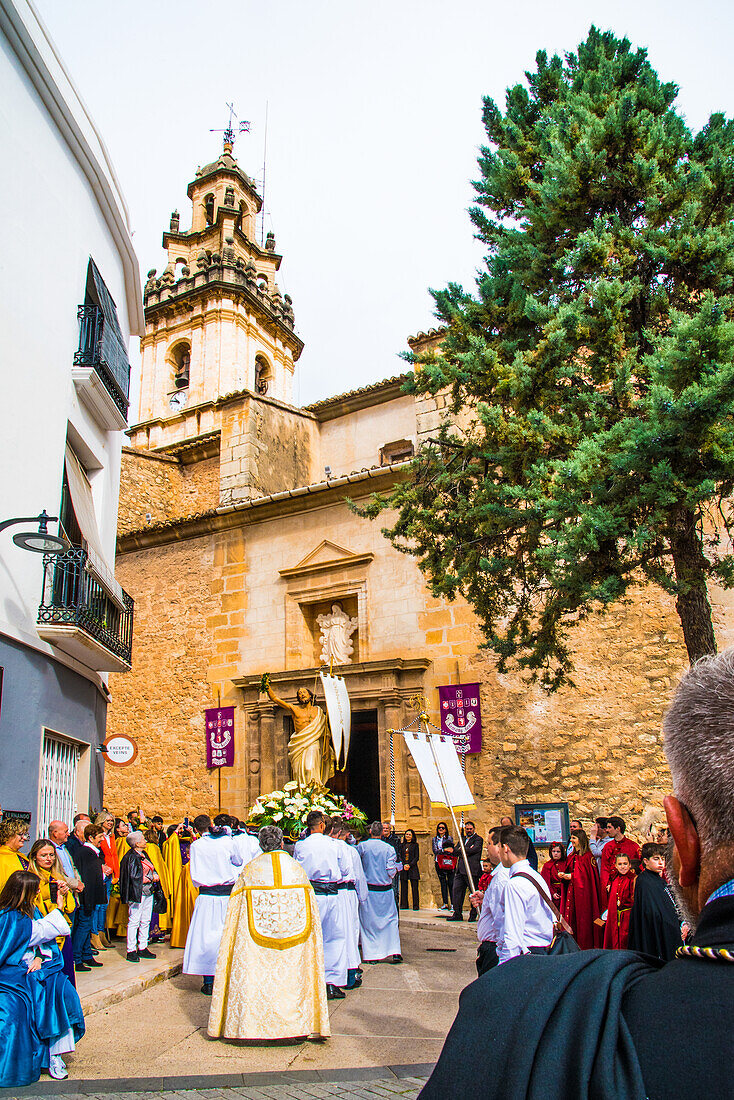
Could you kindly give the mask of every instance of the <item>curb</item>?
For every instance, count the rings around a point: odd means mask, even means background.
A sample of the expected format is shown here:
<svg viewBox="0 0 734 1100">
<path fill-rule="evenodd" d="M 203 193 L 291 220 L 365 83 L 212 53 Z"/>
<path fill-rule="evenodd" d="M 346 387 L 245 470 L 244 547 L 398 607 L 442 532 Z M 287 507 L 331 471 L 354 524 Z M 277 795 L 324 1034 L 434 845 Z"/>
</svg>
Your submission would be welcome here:
<svg viewBox="0 0 734 1100">
<path fill-rule="evenodd" d="M 18 1088 L 0 1089 L 0 1097 L 37 1097 L 69 1094 L 103 1096 L 107 1093 L 144 1092 L 159 1092 L 192 1089 L 218 1089 L 230 1087 L 321 1083 L 339 1083 L 363 1081 L 398 1080 L 429 1077 L 434 1068 L 434 1062 L 393 1066 L 359 1067 L 325 1070 L 295 1070 L 279 1072 L 260 1072 L 219 1075 L 197 1075 L 170 1077 L 129 1078 L 45 1081 Z"/>
<path fill-rule="evenodd" d="M 129 998 L 157 984 L 181 973 L 182 969 L 182 959 L 167 965 L 155 973 L 138 978 L 130 978 L 119 984 L 91 994 L 82 999 L 82 1008 L 85 1017 Z"/>
</svg>

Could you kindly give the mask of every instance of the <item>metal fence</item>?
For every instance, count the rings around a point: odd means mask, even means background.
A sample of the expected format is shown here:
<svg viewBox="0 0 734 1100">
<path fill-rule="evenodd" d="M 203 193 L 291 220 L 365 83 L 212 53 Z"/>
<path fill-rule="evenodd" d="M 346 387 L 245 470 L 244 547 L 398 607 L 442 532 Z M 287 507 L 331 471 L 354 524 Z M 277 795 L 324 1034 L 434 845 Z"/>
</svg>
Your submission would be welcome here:
<svg viewBox="0 0 734 1100">
<path fill-rule="evenodd" d="M 44 569 L 42 599 L 38 614 L 38 622 L 59 625 L 74 625 L 84 630 L 107 649 L 127 663 L 131 664 L 134 602 L 127 593 L 123 592 L 124 611 L 117 607 L 101 583 L 90 570 L 87 551 L 79 547 L 73 547 L 59 555 L 44 555 Z"/>
</svg>

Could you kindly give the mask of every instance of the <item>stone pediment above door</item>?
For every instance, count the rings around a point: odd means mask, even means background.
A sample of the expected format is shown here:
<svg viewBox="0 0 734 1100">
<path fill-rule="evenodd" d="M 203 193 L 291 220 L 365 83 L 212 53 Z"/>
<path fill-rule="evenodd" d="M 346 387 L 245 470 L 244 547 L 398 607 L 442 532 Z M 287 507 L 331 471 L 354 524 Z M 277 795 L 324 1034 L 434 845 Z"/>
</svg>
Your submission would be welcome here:
<svg viewBox="0 0 734 1100">
<path fill-rule="evenodd" d="M 324 540 L 294 566 L 280 571 L 281 577 L 288 581 L 304 580 L 309 577 L 329 571 L 360 568 L 365 570 L 374 557 L 372 552 L 357 554 L 329 540 Z"/>
<path fill-rule="evenodd" d="M 369 659 L 368 570 L 374 556 L 373 552 L 356 553 L 329 540 L 323 540 L 295 565 L 279 571 L 285 586 L 285 668 L 289 670 L 319 664 L 321 650 L 320 617 L 334 611 L 336 604 L 339 612 L 353 620 L 352 640 L 353 652 L 350 663 Z"/>
</svg>

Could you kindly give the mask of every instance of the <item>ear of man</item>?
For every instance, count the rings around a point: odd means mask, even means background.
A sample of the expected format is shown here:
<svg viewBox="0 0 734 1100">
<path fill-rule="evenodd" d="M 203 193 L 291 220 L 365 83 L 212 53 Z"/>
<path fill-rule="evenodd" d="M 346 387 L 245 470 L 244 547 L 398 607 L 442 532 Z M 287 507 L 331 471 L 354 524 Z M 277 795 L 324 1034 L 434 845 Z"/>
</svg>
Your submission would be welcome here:
<svg viewBox="0 0 734 1100">
<path fill-rule="evenodd" d="M 675 796 L 669 795 L 664 798 L 664 806 L 669 828 L 680 860 L 679 881 L 681 887 L 688 888 L 696 886 L 699 878 L 701 853 L 699 836 L 689 812 Z"/>
</svg>

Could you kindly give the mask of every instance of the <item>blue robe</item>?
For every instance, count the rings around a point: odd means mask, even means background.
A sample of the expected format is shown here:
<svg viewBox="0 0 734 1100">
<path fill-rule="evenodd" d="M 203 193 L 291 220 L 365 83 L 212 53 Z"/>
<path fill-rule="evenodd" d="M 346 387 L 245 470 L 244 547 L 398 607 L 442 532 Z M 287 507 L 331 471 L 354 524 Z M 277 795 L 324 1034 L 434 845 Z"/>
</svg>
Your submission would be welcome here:
<svg viewBox="0 0 734 1100">
<path fill-rule="evenodd" d="M 28 949 L 32 930 L 31 919 L 14 910 L 0 911 L 0 1087 L 20 1087 L 37 1081 L 40 1076 L 43 1056 L 46 1048 L 35 1027 L 35 1006 L 28 981 L 27 966 L 22 957 Z"/>
<path fill-rule="evenodd" d="M 46 1047 L 72 1029 L 75 1043 L 83 1036 L 85 1029 L 84 1019 L 79 995 L 65 973 L 63 958 L 55 940 L 45 944 L 43 949 L 51 951 L 51 958 L 44 958 L 42 968 L 26 976 L 34 1004 L 35 1028 Z M 47 1057 L 42 1064 L 47 1066 Z"/>
<path fill-rule="evenodd" d="M 63 971 L 63 959 L 55 940 L 40 932 L 38 923 L 14 910 L 0 911 L 0 1087 L 18 1087 L 38 1081 L 42 1067 L 48 1066 L 48 1051 L 51 1044 L 72 1030 L 75 1043 L 84 1033 L 85 1025 L 79 996 Z M 40 969 L 29 974 L 26 956 L 34 935 L 43 942 L 44 959 Z"/>
</svg>

